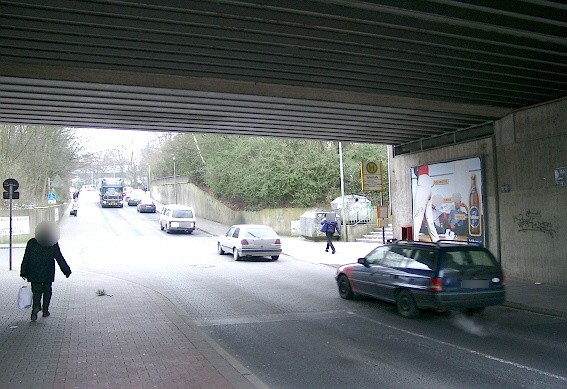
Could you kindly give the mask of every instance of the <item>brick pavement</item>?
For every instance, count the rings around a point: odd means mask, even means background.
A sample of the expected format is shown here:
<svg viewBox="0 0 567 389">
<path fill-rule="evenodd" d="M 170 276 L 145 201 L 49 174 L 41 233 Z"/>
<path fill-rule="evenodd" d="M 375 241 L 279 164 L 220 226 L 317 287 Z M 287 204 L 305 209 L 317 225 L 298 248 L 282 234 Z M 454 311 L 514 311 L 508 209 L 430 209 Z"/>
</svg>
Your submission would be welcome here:
<svg viewBox="0 0 567 389">
<path fill-rule="evenodd" d="M 198 329 L 191 321 L 164 296 L 142 286 L 107 276 L 77 271 L 68 280 L 58 274 L 56 278 L 50 318 L 39 317 L 37 322 L 30 322 L 30 310 L 16 309 L 16 294 L 21 281 L 17 271 L 8 271 L 7 267 L 0 271 L 2 313 L 0 317 L 0 387 L 5 388 L 234 388 L 264 387 L 262 383 Z M 96 291 L 104 288 L 107 296 L 98 296 Z"/>
</svg>

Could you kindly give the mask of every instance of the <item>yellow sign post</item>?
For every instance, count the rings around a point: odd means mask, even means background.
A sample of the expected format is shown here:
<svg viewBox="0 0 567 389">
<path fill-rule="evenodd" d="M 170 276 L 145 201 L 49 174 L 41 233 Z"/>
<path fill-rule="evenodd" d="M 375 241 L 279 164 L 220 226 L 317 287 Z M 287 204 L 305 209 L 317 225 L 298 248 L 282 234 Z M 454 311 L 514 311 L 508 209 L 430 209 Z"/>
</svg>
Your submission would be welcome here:
<svg viewBox="0 0 567 389">
<path fill-rule="evenodd" d="M 361 161 L 361 173 L 362 191 L 383 191 L 382 172 L 382 161 L 376 162 L 369 162 Z"/>
</svg>

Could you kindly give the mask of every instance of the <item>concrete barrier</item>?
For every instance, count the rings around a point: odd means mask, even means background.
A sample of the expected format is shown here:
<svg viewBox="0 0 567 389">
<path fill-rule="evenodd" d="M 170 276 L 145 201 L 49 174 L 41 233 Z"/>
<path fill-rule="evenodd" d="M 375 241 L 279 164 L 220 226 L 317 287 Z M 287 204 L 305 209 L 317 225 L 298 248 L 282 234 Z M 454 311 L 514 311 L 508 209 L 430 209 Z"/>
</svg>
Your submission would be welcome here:
<svg viewBox="0 0 567 389">
<path fill-rule="evenodd" d="M 42 221 L 48 220 L 58 222 L 64 214 L 68 206 L 67 202 L 47 206 L 13 209 L 12 216 L 12 239 L 13 243 L 26 243 L 30 238 L 34 236 L 35 227 Z M 0 209 L 0 244 L 9 244 L 9 209 Z"/>
</svg>

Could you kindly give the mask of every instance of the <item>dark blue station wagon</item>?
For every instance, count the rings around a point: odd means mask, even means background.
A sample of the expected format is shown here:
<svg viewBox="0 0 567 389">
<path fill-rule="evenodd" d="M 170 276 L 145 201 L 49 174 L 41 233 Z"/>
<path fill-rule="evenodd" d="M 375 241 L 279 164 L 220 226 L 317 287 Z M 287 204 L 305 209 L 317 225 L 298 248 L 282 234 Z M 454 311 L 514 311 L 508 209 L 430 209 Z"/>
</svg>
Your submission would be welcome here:
<svg viewBox="0 0 567 389">
<path fill-rule="evenodd" d="M 502 304 L 505 300 L 505 279 L 500 264 L 488 249 L 480 246 L 448 241 L 434 243 L 399 241 L 395 243 L 377 247 L 363 258 L 359 258 L 357 264 L 344 265 L 338 268 L 335 276 L 338 286 L 340 297 L 350 299 L 356 294 L 368 296 L 395 303 L 400 314 L 408 318 L 417 317 L 422 309 L 450 310 L 464 310 L 470 314 L 482 311 L 485 307 Z"/>
</svg>

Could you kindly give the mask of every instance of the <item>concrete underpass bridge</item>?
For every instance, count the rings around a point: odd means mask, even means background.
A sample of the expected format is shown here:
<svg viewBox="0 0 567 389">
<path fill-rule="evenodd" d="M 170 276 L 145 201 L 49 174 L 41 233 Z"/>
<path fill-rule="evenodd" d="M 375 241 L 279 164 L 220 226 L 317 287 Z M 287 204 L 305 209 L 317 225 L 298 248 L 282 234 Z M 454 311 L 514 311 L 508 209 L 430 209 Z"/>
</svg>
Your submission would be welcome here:
<svg viewBox="0 0 567 389">
<path fill-rule="evenodd" d="M 567 247 L 560 242 L 567 232 L 567 190 L 564 185 L 567 148 L 567 22 L 567 7 L 563 2 L 543 1 L 498 2 L 433 0 L 416 2 L 380 1 L 191 1 L 56 1 L 24 0 L 0 2 L 0 122 L 79 127 L 217 133 L 381 143 L 392 145 L 390 169 L 394 231 L 413 224 L 411 168 L 426 164 L 434 170 L 443 162 L 475 159 L 478 170 L 483 243 L 500 255 L 508 273 L 527 279 L 566 284 L 567 278 Z M 469 190 L 460 196 L 470 209 Z M 437 179 L 437 189 L 445 181 Z"/>
</svg>

